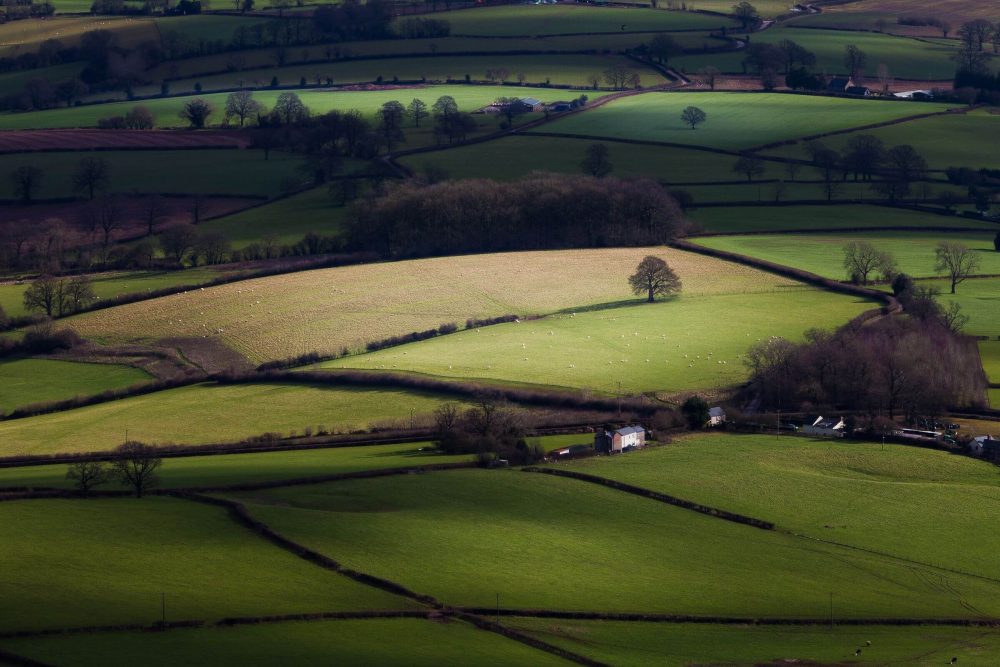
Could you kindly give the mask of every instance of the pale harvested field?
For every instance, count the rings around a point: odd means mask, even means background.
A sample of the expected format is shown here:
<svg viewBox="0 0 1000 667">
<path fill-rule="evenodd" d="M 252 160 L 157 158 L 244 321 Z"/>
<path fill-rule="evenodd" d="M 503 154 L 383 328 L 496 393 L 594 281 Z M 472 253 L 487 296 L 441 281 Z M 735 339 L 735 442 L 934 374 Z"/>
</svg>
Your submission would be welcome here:
<svg viewBox="0 0 1000 667">
<path fill-rule="evenodd" d="M 766 292 L 797 287 L 799 283 L 753 269 L 677 250 L 635 248 L 514 253 L 440 258 L 319 270 L 240 282 L 81 315 L 69 321 L 81 334 L 104 342 L 117 343 L 150 340 L 150 336 L 167 337 L 214 336 L 255 362 L 312 352 L 331 353 L 390 336 L 431 328 L 450 321 L 462 324 L 469 317 L 489 317 L 512 313 L 523 316 L 631 299 L 626 279 L 643 255 L 654 254 L 664 258 L 682 278 L 686 296 Z"/>
<path fill-rule="evenodd" d="M 863 11 L 884 13 L 899 16 L 934 16 L 948 20 L 956 29 L 962 22 L 978 18 L 984 18 L 995 21 L 1000 13 L 995 3 L 983 0 L 937 0 L 933 2 L 926 0 L 858 0 L 860 1 L 839 6 L 835 5 L 824 8 L 824 11 L 839 12 Z"/>
</svg>

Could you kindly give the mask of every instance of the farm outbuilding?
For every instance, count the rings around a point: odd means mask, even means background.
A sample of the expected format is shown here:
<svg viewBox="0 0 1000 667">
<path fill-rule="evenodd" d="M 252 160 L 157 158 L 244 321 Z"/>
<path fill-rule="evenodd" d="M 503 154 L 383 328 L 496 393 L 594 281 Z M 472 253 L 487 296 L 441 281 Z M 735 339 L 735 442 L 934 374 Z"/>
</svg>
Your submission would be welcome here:
<svg viewBox="0 0 1000 667">
<path fill-rule="evenodd" d="M 824 418 L 822 415 L 816 417 L 807 419 L 803 425 L 800 432 L 804 434 L 831 437 L 844 437 L 846 432 L 846 425 L 842 418 L 830 419 Z"/>
<path fill-rule="evenodd" d="M 544 111 L 545 105 L 542 101 L 536 98 L 526 97 L 519 100 L 527 111 L 536 112 Z"/>
<path fill-rule="evenodd" d="M 614 431 L 604 430 L 597 432 L 594 439 L 594 449 L 599 453 L 618 453 L 645 446 L 646 432 L 642 426 L 634 425 L 621 428 Z"/>
<path fill-rule="evenodd" d="M 708 422 L 709 426 L 720 426 L 726 422 L 726 413 L 722 407 L 717 406 L 709 409 L 709 420 Z"/>
</svg>

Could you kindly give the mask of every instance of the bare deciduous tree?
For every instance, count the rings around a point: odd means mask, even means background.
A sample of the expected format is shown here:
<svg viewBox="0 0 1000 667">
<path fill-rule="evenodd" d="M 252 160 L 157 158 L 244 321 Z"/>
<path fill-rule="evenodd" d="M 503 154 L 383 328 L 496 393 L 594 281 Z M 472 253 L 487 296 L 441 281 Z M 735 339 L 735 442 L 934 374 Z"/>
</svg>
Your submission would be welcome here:
<svg viewBox="0 0 1000 667">
<path fill-rule="evenodd" d="M 947 273 L 950 281 L 950 293 L 955 295 L 957 285 L 973 275 L 980 265 L 980 259 L 976 251 L 962 244 L 954 242 L 942 242 L 936 247 L 935 254 L 936 260 L 935 271 Z"/>
<path fill-rule="evenodd" d="M 87 192 L 89 200 L 93 201 L 96 193 L 107 189 L 110 184 L 110 170 L 107 161 L 98 157 L 85 157 L 79 161 L 73 175 L 73 187 L 76 192 Z"/>
<path fill-rule="evenodd" d="M 882 275 L 883 279 L 891 280 L 896 272 L 896 263 L 891 253 L 879 249 L 870 243 L 854 241 L 844 246 L 844 255 L 843 264 L 849 278 L 864 285 L 868 284 L 871 274 L 877 271 Z"/>
<path fill-rule="evenodd" d="M 11 179 L 15 196 L 25 203 L 31 202 L 41 184 L 44 173 L 42 169 L 34 165 L 28 164 L 17 166 L 10 174 Z"/>
<path fill-rule="evenodd" d="M 682 285 L 679 278 L 663 259 L 651 255 L 645 257 L 638 265 L 635 272 L 628 280 L 634 294 L 638 296 L 647 294 L 647 302 L 651 303 L 655 301 L 655 296 L 670 296 L 680 292 Z"/>
<path fill-rule="evenodd" d="M 140 442 L 130 441 L 121 445 L 114 450 L 114 457 L 111 464 L 114 474 L 122 484 L 133 488 L 138 499 L 156 483 L 155 471 L 162 465 L 162 460 L 159 456 L 156 448 Z"/>
<path fill-rule="evenodd" d="M 110 478 L 109 471 L 103 463 L 96 461 L 79 461 L 70 465 L 66 475 L 66 479 L 72 482 L 76 490 L 84 494 L 89 493 L 94 487 L 108 482 Z"/>
</svg>

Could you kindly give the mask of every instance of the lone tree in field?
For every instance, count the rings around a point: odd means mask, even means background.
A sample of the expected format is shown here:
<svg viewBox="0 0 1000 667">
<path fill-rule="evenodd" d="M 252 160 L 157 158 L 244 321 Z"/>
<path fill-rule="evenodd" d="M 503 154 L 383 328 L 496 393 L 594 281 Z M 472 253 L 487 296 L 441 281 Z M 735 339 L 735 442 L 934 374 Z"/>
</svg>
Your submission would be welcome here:
<svg viewBox="0 0 1000 667">
<path fill-rule="evenodd" d="M 246 90 L 242 90 L 231 93 L 227 96 L 225 107 L 225 116 L 227 120 L 234 117 L 238 118 L 240 127 L 244 127 L 245 119 L 261 111 L 261 104 L 254 99 L 252 93 Z"/>
<path fill-rule="evenodd" d="M 707 119 L 707 114 L 698 107 L 690 106 L 682 110 L 681 119 L 694 130 Z"/>
<path fill-rule="evenodd" d="M 89 200 L 93 201 L 96 193 L 107 189 L 110 184 L 110 172 L 108 164 L 103 158 L 95 157 L 85 157 L 79 161 L 73 176 L 73 182 L 74 190 L 78 192 L 86 192 Z"/>
<path fill-rule="evenodd" d="M 745 154 L 740 157 L 733 166 L 734 172 L 746 175 L 748 182 L 752 182 L 754 177 L 763 175 L 765 171 L 765 165 L 762 159 L 753 155 Z"/>
<path fill-rule="evenodd" d="M 657 257 L 651 255 L 645 257 L 638 265 L 636 271 L 628 280 L 634 294 L 638 296 L 647 295 L 647 302 L 652 303 L 657 295 L 664 296 L 670 296 L 681 291 L 681 281 L 674 271 L 669 267 L 665 261 Z"/>
<path fill-rule="evenodd" d="M 66 475 L 66 479 L 72 482 L 76 490 L 83 494 L 87 494 L 95 487 L 101 484 L 108 482 L 110 478 L 109 472 L 103 463 L 96 461 L 80 461 L 70 465 Z"/>
<path fill-rule="evenodd" d="M 10 173 L 13 189 L 15 196 L 24 203 L 31 202 L 37 190 L 40 186 L 44 171 L 35 165 L 27 164 L 19 166 Z"/>
<path fill-rule="evenodd" d="M 1000 232 L 998 232 L 993 241 L 994 247 L 996 252 L 1000 252 Z"/>
<path fill-rule="evenodd" d="M 214 109 L 211 104 L 200 98 L 186 102 L 179 113 L 180 118 L 187 121 L 190 127 L 194 129 L 204 128 L 209 116 L 213 113 Z"/>
<path fill-rule="evenodd" d="M 955 294 L 957 285 L 972 275 L 979 268 L 980 258 L 974 250 L 962 244 L 953 242 L 942 242 L 936 247 L 935 254 L 936 258 L 935 271 L 946 273 L 951 281 L 950 293 Z"/>
<path fill-rule="evenodd" d="M 156 448 L 139 442 L 131 441 L 121 445 L 114 450 L 114 458 L 112 462 L 112 468 L 115 475 L 122 484 L 133 488 L 137 498 L 141 498 L 144 492 L 149 490 L 156 482 L 155 470 L 162 464 L 162 459 L 158 457 Z"/>
<path fill-rule="evenodd" d="M 589 145 L 586 150 L 584 159 L 581 164 L 581 169 L 585 174 L 599 178 L 607 175 L 612 172 L 613 166 L 609 157 L 609 150 L 605 144 L 597 143 Z"/>
<path fill-rule="evenodd" d="M 871 274 L 878 271 L 885 280 L 892 280 L 897 272 L 895 259 L 889 252 L 880 250 L 868 242 L 858 242 L 854 241 L 844 246 L 844 257 L 843 264 L 848 276 L 852 281 L 859 282 L 863 285 L 867 285 Z"/>
</svg>

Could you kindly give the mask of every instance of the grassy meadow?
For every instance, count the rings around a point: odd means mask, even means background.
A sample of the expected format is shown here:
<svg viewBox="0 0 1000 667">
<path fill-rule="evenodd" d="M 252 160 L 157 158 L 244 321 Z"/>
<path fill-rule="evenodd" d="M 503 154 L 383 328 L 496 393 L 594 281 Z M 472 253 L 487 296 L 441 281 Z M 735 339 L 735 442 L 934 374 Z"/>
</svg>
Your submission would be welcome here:
<svg viewBox="0 0 1000 667">
<path fill-rule="evenodd" d="M 472 664 L 501 664 L 516 667 L 545 667 L 568 664 L 559 658 L 456 620 L 373 619 L 285 623 L 172 631 L 164 633 L 119 633 L 3 642 L 2 646 L 19 654 L 54 663 L 96 667 L 106 665 L 108 648 L 113 644 L 115 655 L 125 663 L 140 663 L 153 667 L 169 667 L 179 664 L 208 667 L 255 665 L 321 664 L 336 656 L 338 663 L 361 667 L 380 667 L 397 662 L 403 654 L 407 664 L 415 667 L 462 666 Z"/>
<path fill-rule="evenodd" d="M 113 272 L 91 275 L 91 284 L 94 292 L 98 299 L 107 299 L 135 293 L 148 292 L 165 288 L 202 283 L 225 275 L 225 271 L 210 267 L 199 267 L 177 271 L 157 271 Z M 23 302 L 23 294 L 30 284 L 29 280 L 20 282 L 9 282 L 0 284 L 0 305 L 9 316 L 19 316 L 27 314 Z"/>
<path fill-rule="evenodd" d="M 878 87 L 876 72 L 879 64 L 887 65 L 893 77 L 899 79 L 930 80 L 950 80 L 954 75 L 955 65 L 952 59 L 958 49 L 957 41 L 940 42 L 872 32 L 810 29 L 780 25 L 755 34 L 752 39 L 756 43 L 777 43 L 785 39 L 797 42 L 816 54 L 818 62 L 814 70 L 831 75 L 845 73 L 844 50 L 850 44 L 856 45 L 868 55 L 865 83 L 871 87 Z M 726 73 L 743 73 L 743 55 L 738 51 L 714 54 L 680 56 L 674 63 L 686 71 L 695 72 L 701 67 L 711 65 Z"/>
<path fill-rule="evenodd" d="M 514 84 L 522 73 L 526 85 L 542 85 L 546 83 L 584 87 L 590 86 L 589 77 L 595 74 L 600 77 L 602 72 L 612 66 L 621 65 L 639 74 L 642 86 L 649 87 L 665 83 L 665 79 L 654 70 L 618 55 L 503 55 L 491 56 L 418 57 L 343 61 L 291 65 L 198 76 L 169 82 L 172 93 L 190 93 L 197 82 L 205 91 L 240 87 L 264 88 L 270 85 L 274 76 L 284 85 L 296 84 L 303 78 L 311 85 L 325 83 L 329 80 L 338 85 L 357 83 L 408 81 L 444 82 L 462 80 L 468 74 L 473 81 L 487 81 L 486 70 L 504 68 L 510 72 L 508 83 Z M 497 88 L 496 96 L 519 95 L 519 87 Z"/>
<path fill-rule="evenodd" d="M 307 562 L 271 544 L 233 521 L 224 509 L 162 497 L 139 499 L 129 498 L 86 501 L 38 500 L 0 503 L 0 533 L 4 547 L 0 555 L 4 576 L 0 582 L 0 632 L 129 623 L 151 624 L 161 619 L 161 593 L 169 620 L 218 619 L 223 617 L 342 610 L 414 608 L 414 603 L 355 582 Z"/>
<path fill-rule="evenodd" d="M 665 259 L 683 279 L 687 295 L 702 295 L 797 289 L 796 282 L 693 253 L 661 248 L 613 249 L 504 253 L 379 263 L 302 272 L 240 282 L 80 315 L 67 320 L 80 334 L 105 342 L 148 341 L 155 337 L 214 336 L 254 361 L 282 358 L 313 351 L 339 354 L 344 347 L 359 348 L 367 342 L 476 318 L 494 317 L 506 314 L 534 315 L 631 299 L 627 279 L 643 256 L 651 253 Z"/>
<path fill-rule="evenodd" d="M 870 205 L 840 205 L 832 206 L 736 207 L 702 208 L 690 212 L 689 217 L 702 226 L 705 232 L 714 233 L 814 230 L 824 229 L 878 227 L 946 227 L 981 228 L 985 231 L 997 227 L 994 223 L 972 219 L 956 218 L 904 209 Z"/>
<path fill-rule="evenodd" d="M 753 343 L 774 335 L 798 340 L 807 328 L 833 329 L 876 304 L 814 289 L 783 286 L 768 292 L 723 294 L 703 296 L 683 294 L 678 298 L 647 305 L 638 300 L 628 304 L 577 313 L 563 313 L 538 320 L 492 326 L 328 362 L 323 367 L 400 370 L 439 376 L 546 384 L 610 393 L 619 390 L 628 392 L 671 391 L 721 388 L 744 380 L 747 373 L 741 356 Z"/>
<path fill-rule="evenodd" d="M 325 187 L 320 187 L 266 204 L 202 223 L 203 228 L 219 231 L 227 237 L 234 248 L 240 248 L 270 238 L 281 244 L 294 244 L 311 232 L 324 236 L 332 236 L 340 234 L 347 209 L 339 206 Z"/>
<path fill-rule="evenodd" d="M 107 30 L 115 33 L 118 44 L 127 48 L 133 47 L 145 40 L 155 39 L 157 35 L 154 23 L 151 19 L 143 17 L 121 17 L 85 16 L 87 17 L 60 17 L 11 21 L 0 25 L 0 57 L 15 57 L 24 53 L 37 52 L 42 42 L 54 38 L 59 40 L 64 46 L 78 46 L 81 37 L 84 33 L 95 30 Z"/>
<path fill-rule="evenodd" d="M 813 272 L 832 279 L 847 279 L 843 263 L 843 247 L 853 241 L 868 242 L 880 249 L 890 251 L 897 259 L 900 271 L 916 277 L 935 277 L 935 247 L 943 241 L 962 243 L 976 250 L 980 260 L 979 274 L 1000 274 L 1000 253 L 994 252 L 992 243 L 994 235 L 990 233 L 960 232 L 909 232 L 879 231 L 829 234 L 789 235 L 767 235 L 707 237 L 697 239 L 697 243 L 712 248 L 743 254 Z M 969 282 L 959 286 L 960 291 Z"/>
<path fill-rule="evenodd" d="M 1000 341 L 980 341 L 980 353 L 984 369 L 991 382 L 1000 384 Z"/>
<path fill-rule="evenodd" d="M 1000 477 L 995 466 L 985 462 L 928 449 L 870 443 L 849 443 L 789 436 L 734 435 L 722 433 L 682 437 L 672 444 L 628 456 L 590 459 L 566 464 L 572 469 L 648 488 L 712 506 L 769 520 L 785 531 L 875 551 L 901 559 L 969 573 L 1000 582 L 1000 565 L 988 555 L 1000 548 L 1000 536 L 980 529 L 1000 507 Z M 952 512 L 957 505 L 967 509 L 961 513 Z"/>
<path fill-rule="evenodd" d="M 314 88 L 294 90 L 314 115 L 336 109 L 344 111 L 355 109 L 371 117 L 385 102 L 397 100 L 407 105 L 414 97 L 421 98 L 430 106 L 441 96 L 453 96 L 461 111 L 471 111 L 491 103 L 501 95 L 496 86 L 475 86 L 454 85 L 450 86 L 413 86 L 409 88 L 367 91 L 318 90 Z M 99 118 L 126 113 L 139 102 L 114 102 L 76 107 L 53 109 L 29 113 L 12 113 L 0 114 L 0 127 L 7 129 L 28 129 L 78 127 L 95 127 Z M 154 114 L 156 126 L 162 128 L 183 127 L 187 124 L 177 115 L 190 97 L 171 97 L 141 101 Z M 209 93 L 197 96 L 214 106 L 215 112 L 208 120 L 209 126 L 222 123 L 226 93 Z M 522 96 L 533 96 L 545 101 L 553 101 L 565 97 L 564 91 L 540 88 L 523 87 L 518 90 Z M 273 107 L 279 95 L 287 91 L 268 90 L 254 92 L 254 99 L 269 108 Z M 600 97 L 600 93 L 594 92 L 591 97 Z"/>
<path fill-rule="evenodd" d="M 75 191 L 73 184 L 74 173 L 82 159 L 93 158 L 104 160 L 108 166 L 110 192 L 183 193 L 233 195 L 261 195 L 274 196 L 282 193 L 286 182 L 297 186 L 309 181 L 301 170 L 305 161 L 300 155 L 275 151 L 265 160 L 263 152 L 255 150 L 207 149 L 203 150 L 181 150 L 58 152 L 0 155 L 0 173 L 9 173 L 21 165 L 30 164 L 42 169 L 44 173 L 36 197 L 40 199 L 80 196 L 86 198 L 86 193 Z M 0 187 L 0 198 L 14 199 L 14 185 L 7 178 Z"/>
<path fill-rule="evenodd" d="M 158 488 L 202 487 L 274 481 L 379 469 L 398 468 L 469 461 L 472 456 L 439 454 L 430 442 L 379 445 L 223 455 L 168 458 L 158 472 Z M 0 468 L 0 487 L 72 488 L 73 483 L 65 478 L 66 466 L 60 464 L 9 468 Z M 110 483 L 105 489 L 125 488 L 115 483 Z"/>
<path fill-rule="evenodd" d="M 940 300 L 946 302 L 954 301 L 962 305 L 962 313 L 970 318 L 963 331 L 970 334 L 991 336 L 995 341 L 1000 334 L 1000 278 L 977 278 L 968 280 L 958 285 L 956 295 L 950 294 L 950 281 L 940 280 L 921 282 L 922 286 L 936 287 L 941 293 Z M 1000 372 L 999 374 L 996 381 L 1000 382 Z"/>
<path fill-rule="evenodd" d="M 743 181 L 746 177 L 731 170 L 736 157 L 701 150 L 672 147 L 628 144 L 619 142 L 522 134 L 484 143 L 404 157 L 399 162 L 418 174 L 430 167 L 443 170 L 454 178 L 489 178 L 511 180 L 524 177 L 523 156 L 532 155 L 532 170 L 578 174 L 588 146 L 602 142 L 608 149 L 614 176 L 623 178 L 638 177 L 654 178 L 667 183 Z M 782 178 L 785 165 L 767 161 L 762 178 Z"/>
<path fill-rule="evenodd" d="M 983 111 L 973 111 L 969 113 L 942 115 L 856 133 L 877 136 L 888 146 L 907 144 L 914 146 L 927 161 L 930 168 L 942 170 L 954 166 L 974 168 L 1000 168 L 1000 116 Z M 805 159 L 807 155 L 803 143 L 772 150 L 766 154 Z M 847 143 L 854 134 L 844 134 L 822 139 L 824 144 L 837 150 L 843 150 Z"/>
<path fill-rule="evenodd" d="M 940 626 L 922 626 L 918 628 L 893 628 L 881 626 L 837 626 L 833 629 L 814 627 L 719 626 L 715 625 L 576 621 L 517 618 L 506 623 L 545 641 L 596 660 L 625 667 L 660 665 L 675 667 L 693 664 L 756 665 L 767 664 L 824 664 L 875 665 L 902 664 L 925 667 L 949 664 L 950 659 L 957 656 L 958 664 L 985 667 L 992 665 L 1000 648 L 1000 634 L 990 629 Z M 864 647 L 860 655 L 854 655 L 858 647 Z"/>
<path fill-rule="evenodd" d="M 295 540 L 338 559 L 347 566 L 392 579 L 450 604 L 493 607 L 499 592 L 501 607 L 769 616 L 792 618 L 826 618 L 829 591 L 837 592 L 837 617 L 907 616 L 964 618 L 997 613 L 1000 582 L 949 574 L 952 589 L 941 586 L 936 570 L 771 531 L 751 528 L 583 482 L 510 471 L 465 470 L 373 480 L 360 480 L 238 494 L 253 516 Z"/>
<path fill-rule="evenodd" d="M 517 5 L 478 8 L 473 11 L 458 11 L 442 14 L 438 17 L 451 23 L 451 34 L 458 36 L 476 36 L 499 37 L 559 35 L 582 33 L 655 32 L 678 30 L 710 30 L 737 25 L 731 18 L 680 11 L 638 11 L 634 9 L 564 5 L 544 5 L 523 4 Z"/>
<path fill-rule="evenodd" d="M 0 413 L 32 404 L 67 399 L 80 395 L 89 395 L 108 389 L 124 387 L 150 379 L 145 371 L 123 365 L 85 363 L 34 358 L 0 360 Z"/>
<path fill-rule="evenodd" d="M 287 435 L 293 432 L 302 434 L 307 428 L 346 432 L 396 420 L 408 422 L 411 416 L 419 417 L 429 414 L 442 400 L 433 396 L 386 389 L 343 389 L 302 385 L 248 384 L 244 385 L 194 385 L 66 411 L 0 423 L 0 456 L 26 455 L 111 450 L 123 441 L 127 430 L 129 439 L 154 444 L 208 444 L 237 441 L 269 432 Z"/>
<path fill-rule="evenodd" d="M 895 102 L 762 93 L 659 93 L 653 92 L 620 99 L 585 114 L 579 114 L 547 124 L 543 131 L 695 145 L 732 150 L 739 150 L 781 141 L 948 109 L 945 104 Z M 681 111 L 688 106 L 700 107 L 707 115 L 706 122 L 694 131 L 681 120 Z"/>
</svg>

